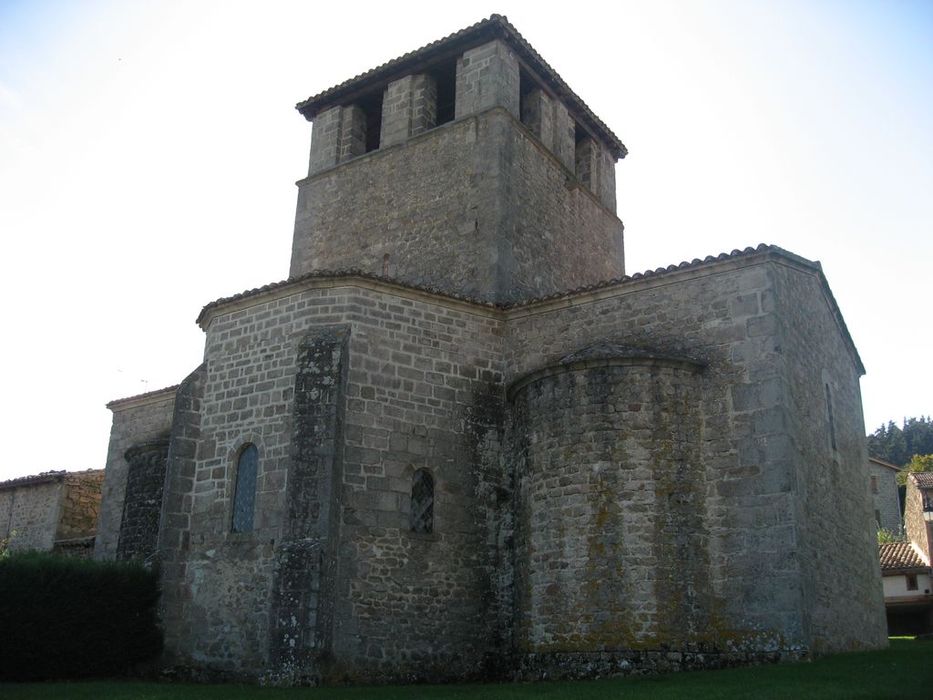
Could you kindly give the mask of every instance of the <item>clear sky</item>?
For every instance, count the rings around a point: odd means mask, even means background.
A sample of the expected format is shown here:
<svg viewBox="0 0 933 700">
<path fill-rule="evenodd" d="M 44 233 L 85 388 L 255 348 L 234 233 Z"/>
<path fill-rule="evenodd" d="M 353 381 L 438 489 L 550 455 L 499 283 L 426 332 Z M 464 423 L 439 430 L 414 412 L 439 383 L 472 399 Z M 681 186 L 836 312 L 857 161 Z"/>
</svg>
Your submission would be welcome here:
<svg viewBox="0 0 933 700">
<path fill-rule="evenodd" d="M 175 384 L 200 363 L 204 336 L 193 320 L 205 302 L 287 277 L 296 192 L 294 182 L 306 174 L 311 127 L 293 108 L 297 101 L 496 12 L 507 17 L 631 150 L 617 168 L 619 214 L 625 223 L 628 273 L 767 242 L 821 262 L 869 374 L 861 380 L 867 430 L 891 419 L 933 413 L 929 271 L 933 247 L 933 2 L 696 0 L 595 3 L 499 2 L 363 3 L 104 0 L 0 0 L 0 232 L 3 244 L 3 424 L 7 430 L 0 479 L 52 469 L 103 467 L 111 421 L 106 401 Z"/>
</svg>

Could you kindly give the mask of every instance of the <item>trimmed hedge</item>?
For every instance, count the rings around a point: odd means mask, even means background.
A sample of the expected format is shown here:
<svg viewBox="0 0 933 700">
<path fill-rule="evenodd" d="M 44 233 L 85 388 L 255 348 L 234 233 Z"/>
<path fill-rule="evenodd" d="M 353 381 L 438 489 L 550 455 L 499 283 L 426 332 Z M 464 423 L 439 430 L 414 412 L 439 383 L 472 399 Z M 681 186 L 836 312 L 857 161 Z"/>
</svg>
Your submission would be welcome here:
<svg viewBox="0 0 933 700">
<path fill-rule="evenodd" d="M 152 658 L 162 650 L 162 637 L 157 618 L 158 574 L 135 563 L 99 562 L 38 552 L 8 553 L 0 557 L 0 680 L 38 680 L 121 675 L 134 665 Z"/>
</svg>

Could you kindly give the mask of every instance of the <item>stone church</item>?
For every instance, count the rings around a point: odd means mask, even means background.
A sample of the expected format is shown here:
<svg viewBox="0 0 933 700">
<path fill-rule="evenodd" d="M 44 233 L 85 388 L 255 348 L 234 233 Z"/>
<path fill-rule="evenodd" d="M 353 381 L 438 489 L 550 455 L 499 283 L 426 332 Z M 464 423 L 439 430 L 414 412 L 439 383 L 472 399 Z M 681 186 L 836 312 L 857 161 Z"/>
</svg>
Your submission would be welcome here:
<svg viewBox="0 0 933 700">
<path fill-rule="evenodd" d="M 296 106 L 313 127 L 308 177 L 300 180 L 289 279 L 206 304 L 198 319 L 206 340 L 203 363 L 175 387 L 109 403 L 114 416 L 95 556 L 157 563 L 162 575 L 166 664 L 279 683 L 563 677 L 728 665 L 883 646 L 886 630 L 868 484 L 859 377 L 865 372 L 819 264 L 767 244 L 632 275 L 624 270 L 623 225 L 616 213 L 614 167 L 627 148 L 504 17 L 494 16 L 319 93 Z"/>
</svg>

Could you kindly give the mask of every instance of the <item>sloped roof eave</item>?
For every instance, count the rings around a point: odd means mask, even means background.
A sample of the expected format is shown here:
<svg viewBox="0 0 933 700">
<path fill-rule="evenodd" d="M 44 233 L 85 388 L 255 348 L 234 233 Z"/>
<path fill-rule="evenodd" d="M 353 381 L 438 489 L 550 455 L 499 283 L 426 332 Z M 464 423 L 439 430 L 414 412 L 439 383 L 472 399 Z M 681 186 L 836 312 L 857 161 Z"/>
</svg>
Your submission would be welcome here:
<svg viewBox="0 0 933 700">
<path fill-rule="evenodd" d="M 248 299 L 273 295 L 289 288 L 299 289 L 302 284 L 315 279 L 347 279 L 352 278 L 386 284 L 488 309 L 506 311 L 559 301 L 639 281 L 712 266 L 735 260 L 761 257 L 786 261 L 793 266 L 817 275 L 820 285 L 855 365 L 860 375 L 865 375 L 865 369 L 820 265 L 779 247 L 762 243 L 757 246 L 692 260 L 585 286 L 515 303 L 499 304 L 366 272 L 358 269 L 332 270 L 319 270 L 213 301 L 204 306 L 195 321 L 206 331 L 210 319 L 215 312 Z"/>
</svg>

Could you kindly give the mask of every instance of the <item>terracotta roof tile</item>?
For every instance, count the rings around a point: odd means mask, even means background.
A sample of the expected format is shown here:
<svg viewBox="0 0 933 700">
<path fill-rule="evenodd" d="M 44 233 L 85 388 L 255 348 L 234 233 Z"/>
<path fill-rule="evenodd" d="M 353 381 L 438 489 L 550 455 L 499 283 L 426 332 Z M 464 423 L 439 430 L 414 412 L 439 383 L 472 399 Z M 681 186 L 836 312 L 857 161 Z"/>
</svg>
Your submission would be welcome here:
<svg viewBox="0 0 933 700">
<path fill-rule="evenodd" d="M 38 474 L 15 478 L 6 481 L 0 482 L 0 490 L 6 490 L 20 487 L 63 480 L 67 472 L 62 470 L 42 472 Z"/>
<path fill-rule="evenodd" d="M 169 392 L 173 392 L 178 389 L 179 385 L 173 385 L 171 386 L 127 397 L 116 399 L 107 403 L 106 408 L 110 409 L 118 406 L 124 403 L 156 396 L 156 395 Z"/>
<path fill-rule="evenodd" d="M 879 545 L 879 554 L 882 572 L 891 572 L 909 569 L 916 569 L 929 568 L 919 555 L 910 542 L 894 542 L 892 543 L 884 543 Z"/>
<path fill-rule="evenodd" d="M 339 84 L 310 97 L 296 105 L 296 109 L 308 119 L 313 119 L 320 111 L 336 105 L 339 101 L 374 83 L 385 82 L 401 76 L 414 65 L 445 57 L 453 47 L 467 49 L 484 41 L 500 38 L 509 43 L 518 53 L 540 76 L 565 104 L 574 116 L 607 142 L 615 158 L 624 158 L 627 154 L 627 149 L 619 139 L 570 88 L 557 73 L 536 51 L 504 16 L 493 14 L 488 18 L 367 71 Z"/>
<path fill-rule="evenodd" d="M 373 274 L 354 268 L 335 270 L 318 270 L 293 278 L 272 283 L 213 301 L 204 306 L 196 321 L 199 325 L 207 313 L 217 307 L 308 280 L 353 277 L 378 281 L 443 297 L 480 305 L 491 308 L 506 309 L 516 308 L 537 303 L 569 297 L 579 294 L 623 284 L 628 282 L 656 277 L 670 272 L 701 267 L 710 264 L 763 252 L 774 251 L 817 266 L 778 247 L 760 243 L 756 248 L 749 247 L 716 256 L 708 256 L 702 260 L 683 261 L 679 264 L 624 276 L 549 295 L 534 298 L 520 302 L 499 304 L 464 295 L 459 295 L 434 287 L 404 282 L 394 278 Z"/>
<path fill-rule="evenodd" d="M 219 307 L 268 292 L 314 279 L 329 279 L 353 277 L 378 281 L 400 287 L 428 293 L 440 297 L 502 310 L 516 309 L 540 303 L 568 298 L 578 295 L 622 285 L 640 280 L 658 278 L 680 271 L 713 266 L 722 262 L 767 253 L 774 253 L 784 258 L 815 270 L 818 274 L 857 366 L 863 375 L 865 370 L 824 275 L 820 263 L 808 260 L 776 246 L 762 243 L 755 247 L 747 247 L 742 250 L 735 249 L 730 252 L 675 264 L 604 281 L 548 295 L 512 303 L 495 303 L 463 295 L 459 295 L 433 287 L 414 284 L 352 268 L 334 271 L 320 270 L 246 291 L 210 302 L 202 308 L 196 320 L 200 326 L 211 311 Z"/>
<path fill-rule="evenodd" d="M 933 489 L 933 472 L 914 472 L 910 474 L 920 489 Z"/>
</svg>

